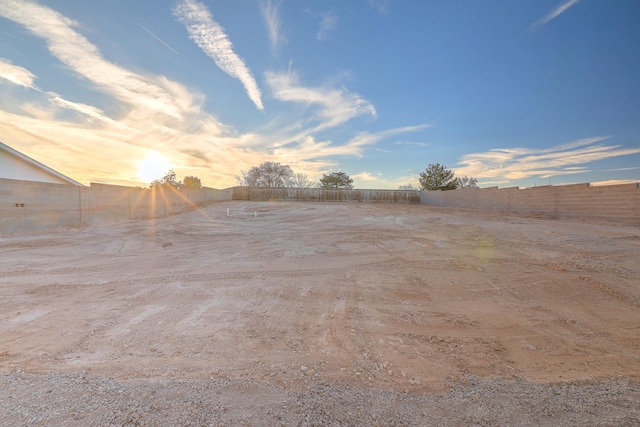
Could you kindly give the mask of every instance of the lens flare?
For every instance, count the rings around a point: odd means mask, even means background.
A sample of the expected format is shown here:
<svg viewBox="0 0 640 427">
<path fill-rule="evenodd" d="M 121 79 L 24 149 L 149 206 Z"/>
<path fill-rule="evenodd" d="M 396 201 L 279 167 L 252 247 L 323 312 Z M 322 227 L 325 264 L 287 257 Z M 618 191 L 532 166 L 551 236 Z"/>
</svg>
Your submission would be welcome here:
<svg viewBox="0 0 640 427">
<path fill-rule="evenodd" d="M 144 181 L 148 183 L 152 182 L 153 180 L 162 178 L 172 167 L 171 163 L 163 156 L 157 153 L 152 153 L 145 159 L 138 162 L 138 176 Z"/>
</svg>

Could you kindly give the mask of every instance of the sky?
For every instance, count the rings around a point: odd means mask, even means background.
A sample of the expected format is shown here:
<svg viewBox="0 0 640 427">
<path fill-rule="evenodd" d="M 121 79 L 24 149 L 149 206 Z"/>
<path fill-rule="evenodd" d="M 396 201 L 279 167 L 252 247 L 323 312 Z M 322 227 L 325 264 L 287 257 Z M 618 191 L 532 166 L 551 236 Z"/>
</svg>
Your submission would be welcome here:
<svg viewBox="0 0 640 427">
<path fill-rule="evenodd" d="M 356 188 L 395 189 L 402 185 L 418 186 L 418 177 L 431 163 L 440 163 L 459 175 L 476 177 L 479 187 L 526 187 L 590 182 L 594 185 L 640 182 L 640 13 L 639 0 L 419 0 L 100 0 L 0 0 L 0 141 L 84 184 L 94 182 L 143 187 L 173 169 L 179 178 L 196 175 L 207 187 L 224 188 L 236 185 L 239 173 L 266 161 L 280 162 L 316 181 L 327 173 L 342 171 L 350 175 Z"/>
</svg>

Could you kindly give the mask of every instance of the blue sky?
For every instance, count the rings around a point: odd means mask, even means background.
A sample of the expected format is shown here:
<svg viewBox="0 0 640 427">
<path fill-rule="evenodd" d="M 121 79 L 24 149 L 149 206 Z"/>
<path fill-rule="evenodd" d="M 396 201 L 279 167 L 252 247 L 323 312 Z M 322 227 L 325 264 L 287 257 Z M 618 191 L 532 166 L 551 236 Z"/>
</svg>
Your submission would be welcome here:
<svg viewBox="0 0 640 427">
<path fill-rule="evenodd" d="M 589 182 L 597 184 L 640 182 L 640 3 L 636 0 L 457 0 L 453 1 L 363 0 L 136 0 L 87 1 L 83 0 L 0 0 L 0 141 L 80 181 L 144 186 L 171 168 L 181 177 L 196 174 L 206 186 L 220 188 L 236 185 L 235 175 L 265 161 L 279 161 L 316 180 L 324 173 L 343 171 L 352 177 L 357 188 L 393 188 L 410 183 L 417 187 L 419 174 L 431 163 L 442 163 L 460 175 L 477 177 L 480 187 L 506 187 Z"/>
</svg>

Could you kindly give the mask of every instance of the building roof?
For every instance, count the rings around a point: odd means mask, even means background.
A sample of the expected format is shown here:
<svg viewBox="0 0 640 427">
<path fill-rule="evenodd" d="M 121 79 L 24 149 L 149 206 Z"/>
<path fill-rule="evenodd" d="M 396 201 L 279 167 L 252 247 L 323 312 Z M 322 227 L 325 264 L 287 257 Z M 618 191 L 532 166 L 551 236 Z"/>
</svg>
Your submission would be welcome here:
<svg viewBox="0 0 640 427">
<path fill-rule="evenodd" d="M 12 176 L 11 171 L 16 175 L 19 175 L 14 171 L 18 168 L 11 170 L 5 165 L 3 167 L 0 156 L 0 170 L 0 178 L 15 179 L 21 179 L 28 180 L 70 184 L 80 186 L 84 185 L 62 174 L 39 162 L 1 142 L 0 143 L 0 155 L 4 152 L 9 154 L 9 157 L 17 158 L 19 162 L 22 162 L 26 167 L 21 169 L 22 175 L 24 175 L 26 170 L 28 169 L 33 172 L 37 172 L 38 177 L 34 178 L 29 177 L 25 178 L 21 176 Z"/>
</svg>

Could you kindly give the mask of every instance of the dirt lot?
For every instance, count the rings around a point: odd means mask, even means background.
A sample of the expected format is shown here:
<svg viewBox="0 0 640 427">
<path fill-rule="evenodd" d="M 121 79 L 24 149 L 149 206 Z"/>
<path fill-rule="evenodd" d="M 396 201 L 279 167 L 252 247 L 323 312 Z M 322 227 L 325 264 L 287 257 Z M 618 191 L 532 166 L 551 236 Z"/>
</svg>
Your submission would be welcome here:
<svg viewBox="0 0 640 427">
<path fill-rule="evenodd" d="M 171 217 L 0 237 L 0 404 L 9 410 L 0 416 L 1 425 L 125 425 L 274 425 L 352 424 L 409 425 L 571 424 L 636 425 L 640 422 L 640 228 L 616 224 L 576 222 L 405 205 L 324 203 L 226 202 Z"/>
</svg>

